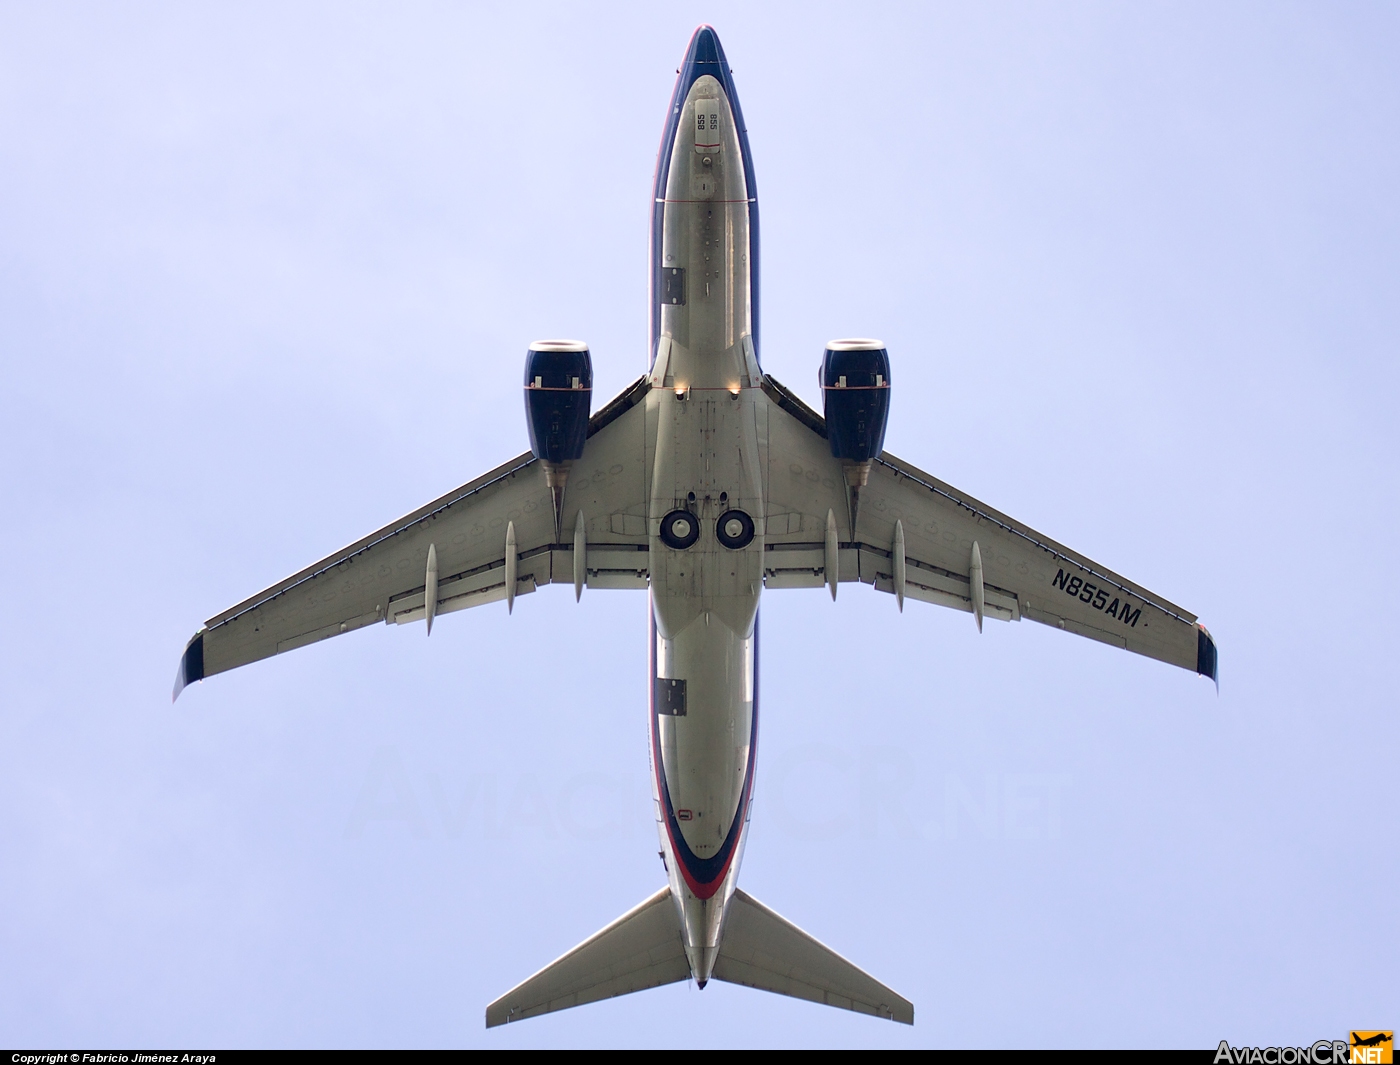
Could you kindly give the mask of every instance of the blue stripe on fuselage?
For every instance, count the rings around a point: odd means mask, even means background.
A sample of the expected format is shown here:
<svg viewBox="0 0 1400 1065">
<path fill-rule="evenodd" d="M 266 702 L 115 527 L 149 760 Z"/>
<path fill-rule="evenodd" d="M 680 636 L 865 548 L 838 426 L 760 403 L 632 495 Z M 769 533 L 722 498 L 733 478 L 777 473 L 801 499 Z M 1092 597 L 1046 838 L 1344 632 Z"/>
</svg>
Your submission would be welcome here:
<svg viewBox="0 0 1400 1065">
<path fill-rule="evenodd" d="M 759 220 L 755 178 L 746 127 L 730 69 L 717 35 L 711 26 L 701 25 L 694 33 L 679 72 L 660 146 L 654 178 L 653 211 L 651 234 L 651 322 L 648 367 L 655 357 L 661 328 L 660 298 L 661 284 L 660 277 L 666 184 L 682 106 L 691 87 L 698 78 L 708 74 L 719 81 L 730 102 L 736 125 L 747 191 L 749 223 L 750 318 L 755 357 L 760 357 L 759 246 Z"/>
</svg>

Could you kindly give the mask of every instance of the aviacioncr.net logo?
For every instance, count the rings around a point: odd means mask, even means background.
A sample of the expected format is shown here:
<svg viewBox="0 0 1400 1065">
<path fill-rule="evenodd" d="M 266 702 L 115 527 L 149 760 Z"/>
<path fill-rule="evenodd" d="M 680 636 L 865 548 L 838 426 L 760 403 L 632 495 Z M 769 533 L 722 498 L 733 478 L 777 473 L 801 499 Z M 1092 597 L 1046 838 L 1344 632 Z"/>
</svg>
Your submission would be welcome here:
<svg viewBox="0 0 1400 1065">
<path fill-rule="evenodd" d="M 1231 1047 L 1225 1039 L 1220 1042 L 1214 1060 L 1215 1065 L 1226 1062 L 1230 1065 L 1350 1065 L 1393 1065 L 1393 1031 L 1352 1031 L 1350 1041 L 1334 1040 L 1319 1040 L 1308 1047 Z"/>
<path fill-rule="evenodd" d="M 1350 1034 L 1350 1062 L 1359 1065 L 1390 1065 L 1393 1061 L 1393 1031 L 1359 1031 L 1353 1030 Z"/>
</svg>

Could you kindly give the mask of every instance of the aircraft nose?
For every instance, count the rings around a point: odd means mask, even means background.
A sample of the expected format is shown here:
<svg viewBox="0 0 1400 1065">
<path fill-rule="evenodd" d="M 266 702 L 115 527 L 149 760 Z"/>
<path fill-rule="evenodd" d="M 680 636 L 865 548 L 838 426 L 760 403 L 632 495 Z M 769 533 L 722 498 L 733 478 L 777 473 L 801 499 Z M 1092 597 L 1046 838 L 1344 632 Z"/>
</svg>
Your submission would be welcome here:
<svg viewBox="0 0 1400 1065">
<path fill-rule="evenodd" d="M 705 74 L 710 74 L 723 81 L 722 72 L 727 73 L 728 67 L 718 36 L 713 27 L 703 23 L 695 31 L 690 42 L 682 68 L 686 83 L 692 83 L 694 79 Z"/>
<path fill-rule="evenodd" d="M 701 25 L 696 30 L 693 36 L 691 47 L 692 58 L 694 62 L 703 62 L 716 63 L 720 61 L 721 50 L 719 39 L 713 27 L 706 25 Z"/>
</svg>

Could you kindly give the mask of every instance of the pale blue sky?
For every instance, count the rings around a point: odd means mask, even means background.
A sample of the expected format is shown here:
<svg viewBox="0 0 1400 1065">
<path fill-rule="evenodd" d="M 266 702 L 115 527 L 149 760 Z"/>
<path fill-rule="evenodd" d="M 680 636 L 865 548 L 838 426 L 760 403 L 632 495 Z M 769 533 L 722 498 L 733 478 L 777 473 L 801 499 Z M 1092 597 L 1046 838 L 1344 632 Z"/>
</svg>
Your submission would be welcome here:
<svg viewBox="0 0 1400 1065">
<path fill-rule="evenodd" d="M 756 4 L 434 5 L 0 5 L 0 544 L 11 575 L 0 631 L 0 1039 L 11 1045 L 428 1046 L 606 1045 L 1173 1046 L 1303 1043 L 1396 1022 L 1397 859 L 1397 328 L 1400 324 L 1400 18 L 1389 4 Z M 741 885 L 915 1002 L 912 1030 L 728 985 L 664 988 L 486 1033 L 484 1004 L 663 884 L 647 786 L 645 596 L 555 589 L 420 628 L 374 628 L 210 680 L 168 704 L 178 653 L 202 619 L 527 447 L 518 383 L 526 343 L 558 334 L 591 342 L 600 404 L 645 368 L 648 194 L 673 71 L 697 22 L 714 23 L 729 55 L 751 134 L 763 220 L 763 366 L 812 402 L 822 342 L 836 335 L 882 336 L 894 362 L 888 449 L 1198 613 L 1220 643 L 1222 685 L 1029 623 L 975 629 L 968 617 L 846 586 L 836 607 L 819 590 L 764 597 L 759 788 Z"/>
</svg>

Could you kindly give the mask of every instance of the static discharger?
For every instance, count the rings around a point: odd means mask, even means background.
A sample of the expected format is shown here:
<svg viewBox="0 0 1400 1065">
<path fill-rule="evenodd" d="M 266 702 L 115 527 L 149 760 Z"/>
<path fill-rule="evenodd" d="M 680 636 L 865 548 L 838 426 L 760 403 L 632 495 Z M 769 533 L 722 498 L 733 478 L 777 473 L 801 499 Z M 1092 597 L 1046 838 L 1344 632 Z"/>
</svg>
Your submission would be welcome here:
<svg viewBox="0 0 1400 1065">
<path fill-rule="evenodd" d="M 438 577 L 438 566 L 434 543 L 430 543 L 427 556 L 425 583 L 425 613 L 427 633 L 430 636 L 437 605 Z"/>
<path fill-rule="evenodd" d="M 892 555 L 893 565 L 893 581 L 898 609 L 902 613 L 904 603 L 906 582 L 906 561 L 904 532 L 902 526 L 902 521 L 897 519 L 895 524 Z"/>
<path fill-rule="evenodd" d="M 586 577 L 586 568 L 587 564 L 586 525 L 583 511 L 579 510 L 577 517 L 574 533 L 573 548 L 573 574 L 576 602 L 581 601 L 581 595 Z"/>
<path fill-rule="evenodd" d="M 982 561 L 978 544 L 975 540 L 972 545 L 969 581 L 973 611 L 979 633 L 982 633 L 985 602 Z"/>
<path fill-rule="evenodd" d="M 825 538 L 825 573 L 832 600 L 836 601 L 839 577 L 839 556 L 837 528 L 833 510 L 829 509 L 826 521 Z"/>
<path fill-rule="evenodd" d="M 513 521 L 509 521 L 507 525 L 505 545 L 505 574 L 506 596 L 508 607 L 508 613 L 513 613 L 513 606 L 516 590 L 516 579 L 518 563 L 517 544 Z"/>
</svg>

